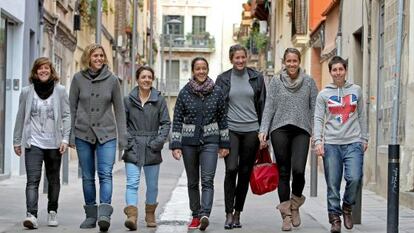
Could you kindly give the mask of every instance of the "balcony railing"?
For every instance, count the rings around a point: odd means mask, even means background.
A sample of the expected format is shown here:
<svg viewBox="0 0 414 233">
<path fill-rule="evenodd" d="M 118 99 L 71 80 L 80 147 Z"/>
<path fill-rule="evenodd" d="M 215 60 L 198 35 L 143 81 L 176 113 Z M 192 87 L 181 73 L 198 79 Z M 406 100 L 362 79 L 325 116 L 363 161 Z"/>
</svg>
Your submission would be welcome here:
<svg viewBox="0 0 414 233">
<path fill-rule="evenodd" d="M 204 49 L 214 51 L 215 47 L 215 41 L 214 37 L 213 37 L 208 34 L 203 34 L 199 35 L 195 34 L 187 34 L 186 36 L 182 35 L 163 35 L 164 41 L 161 46 L 163 46 L 165 50 L 169 49 L 171 45 L 171 49 L 175 50 L 188 49 Z"/>
</svg>

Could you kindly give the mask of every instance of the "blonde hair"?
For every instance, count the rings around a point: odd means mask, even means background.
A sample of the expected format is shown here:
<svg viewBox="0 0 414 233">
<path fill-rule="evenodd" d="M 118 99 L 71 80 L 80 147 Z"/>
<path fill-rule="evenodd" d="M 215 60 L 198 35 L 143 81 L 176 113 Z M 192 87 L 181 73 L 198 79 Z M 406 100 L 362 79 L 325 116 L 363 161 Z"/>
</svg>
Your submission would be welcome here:
<svg viewBox="0 0 414 233">
<path fill-rule="evenodd" d="M 81 57 L 81 69 L 85 70 L 86 69 L 90 68 L 90 57 L 93 52 L 97 49 L 102 49 L 104 56 L 104 64 L 108 64 L 108 59 L 105 51 L 102 45 L 94 43 L 89 45 L 85 48 L 85 49 Z"/>
<path fill-rule="evenodd" d="M 48 65 L 50 68 L 50 75 L 49 79 L 52 79 L 56 84 L 59 80 L 59 78 L 55 69 L 53 66 L 53 65 L 49 58 L 45 57 L 38 57 L 34 62 L 30 73 L 29 80 L 30 83 L 33 83 L 34 80 L 39 80 L 37 72 L 40 67 L 44 65 Z"/>
</svg>

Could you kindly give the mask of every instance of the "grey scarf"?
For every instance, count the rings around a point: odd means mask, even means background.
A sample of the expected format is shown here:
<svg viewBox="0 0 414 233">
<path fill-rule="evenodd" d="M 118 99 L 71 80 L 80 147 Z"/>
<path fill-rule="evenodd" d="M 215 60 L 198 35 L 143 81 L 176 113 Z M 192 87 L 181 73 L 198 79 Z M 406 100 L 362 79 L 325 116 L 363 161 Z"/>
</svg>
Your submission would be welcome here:
<svg viewBox="0 0 414 233">
<path fill-rule="evenodd" d="M 297 78 L 293 79 L 287 74 L 286 69 L 285 69 L 281 72 L 280 77 L 280 78 L 285 88 L 290 92 L 295 92 L 300 89 L 303 83 L 305 73 L 304 75 L 304 73 L 302 69 L 299 69 L 299 73 Z"/>
</svg>

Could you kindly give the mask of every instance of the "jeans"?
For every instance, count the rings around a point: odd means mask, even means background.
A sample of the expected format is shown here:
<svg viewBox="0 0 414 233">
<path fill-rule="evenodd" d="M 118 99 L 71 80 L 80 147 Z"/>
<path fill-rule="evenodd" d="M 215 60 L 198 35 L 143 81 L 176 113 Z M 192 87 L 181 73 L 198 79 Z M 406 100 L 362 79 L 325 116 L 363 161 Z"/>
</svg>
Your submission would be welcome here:
<svg viewBox="0 0 414 233">
<path fill-rule="evenodd" d="M 343 202 L 349 205 L 354 205 L 358 188 L 361 184 L 363 173 L 363 159 L 364 151 L 362 143 L 353 143 L 344 145 L 324 144 L 324 154 L 323 161 L 324 163 L 325 177 L 327 185 L 327 198 L 328 212 L 332 214 L 341 215 L 342 212 L 340 204 L 340 190 L 343 172 L 346 183 L 345 191 L 343 198 Z"/>
<path fill-rule="evenodd" d="M 38 207 L 38 195 L 39 197 L 38 189 L 41 177 L 42 169 L 42 164 L 44 160 L 45 163 L 46 175 L 48 182 L 48 205 L 47 210 L 57 212 L 58 206 L 58 201 L 60 189 L 60 177 L 61 155 L 58 149 L 42 149 L 35 146 L 31 146 L 31 148 L 25 148 L 25 166 L 27 175 L 26 194 L 26 202 L 27 212 L 28 212 L 37 217 Z"/>
<path fill-rule="evenodd" d="M 141 174 L 141 169 L 143 168 L 145 174 L 146 188 L 147 186 L 146 193 L 146 204 L 152 205 L 157 203 L 158 189 L 158 180 L 159 176 L 160 164 L 140 167 L 135 164 L 126 162 L 125 164 L 126 174 L 126 194 L 125 192 L 126 205 L 137 206 L 138 202 L 138 193 L 137 193 L 139 186 Z"/>
<path fill-rule="evenodd" d="M 305 170 L 309 148 L 310 136 L 305 130 L 292 125 L 286 125 L 271 132 L 271 141 L 279 171 L 280 178 L 278 188 L 278 194 L 280 203 L 290 200 L 290 178 L 292 173 L 292 194 L 301 198 L 305 183 Z"/>
<path fill-rule="evenodd" d="M 214 179 L 216 170 L 218 155 L 218 144 L 205 144 L 198 146 L 183 146 L 182 150 L 185 169 L 187 176 L 187 181 L 188 193 L 190 204 L 190 208 L 192 212 L 192 216 L 195 217 L 209 216 L 211 212 L 214 195 Z M 200 206 L 200 192 L 199 188 L 200 174 L 201 172 L 201 185 L 202 189 L 201 202 Z"/>
<path fill-rule="evenodd" d="M 243 209 L 248 190 L 249 182 L 255 159 L 255 155 L 259 147 L 258 131 L 246 132 L 240 132 L 230 131 L 230 151 L 229 155 L 225 157 L 225 165 L 226 167 L 224 184 L 225 200 L 225 209 L 226 213 L 233 213 L 234 210 L 241 212 Z"/>
<path fill-rule="evenodd" d="M 111 140 L 103 144 L 98 143 L 93 144 L 78 138 L 75 139 L 76 148 L 82 173 L 83 193 L 86 206 L 87 205 L 95 205 L 96 203 L 95 170 L 96 172 L 95 163 L 95 156 L 96 158 L 97 172 L 99 177 L 100 189 L 99 191 L 100 203 L 111 204 L 112 192 L 113 185 L 112 184 L 112 172 L 115 159 L 117 142 L 116 139 Z"/>
</svg>

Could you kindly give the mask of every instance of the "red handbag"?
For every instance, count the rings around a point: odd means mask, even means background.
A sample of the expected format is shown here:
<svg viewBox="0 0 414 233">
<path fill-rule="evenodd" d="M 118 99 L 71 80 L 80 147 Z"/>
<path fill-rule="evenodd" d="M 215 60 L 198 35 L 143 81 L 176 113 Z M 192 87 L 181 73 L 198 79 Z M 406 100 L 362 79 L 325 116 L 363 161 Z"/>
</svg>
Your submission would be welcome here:
<svg viewBox="0 0 414 233">
<path fill-rule="evenodd" d="M 258 150 L 256 154 L 256 159 L 250 179 L 250 185 L 251 189 L 254 194 L 261 195 L 273 191 L 278 187 L 279 181 L 279 171 L 276 163 L 273 163 L 271 159 L 270 154 L 267 148 L 263 148 L 265 149 Z"/>
</svg>

